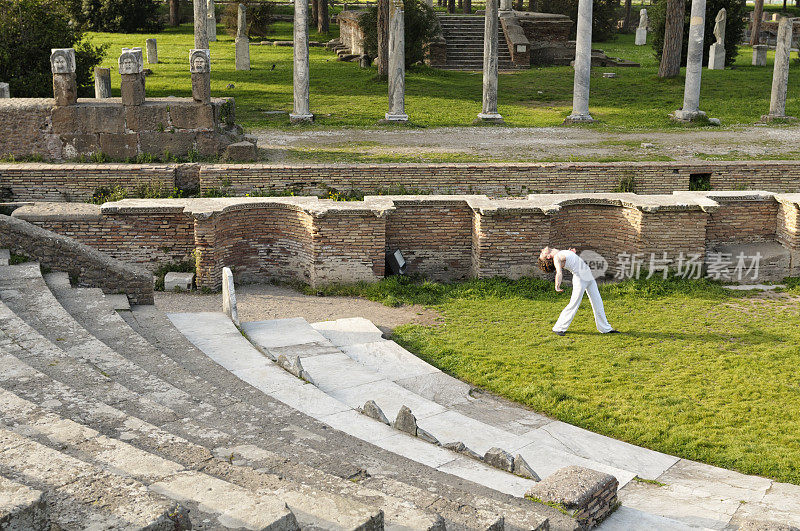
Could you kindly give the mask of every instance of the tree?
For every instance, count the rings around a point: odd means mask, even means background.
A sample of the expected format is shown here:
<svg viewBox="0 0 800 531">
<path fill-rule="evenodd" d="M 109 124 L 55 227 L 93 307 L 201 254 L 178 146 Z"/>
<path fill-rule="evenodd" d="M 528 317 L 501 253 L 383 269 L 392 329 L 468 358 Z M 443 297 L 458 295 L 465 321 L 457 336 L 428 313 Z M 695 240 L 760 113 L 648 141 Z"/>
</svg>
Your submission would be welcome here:
<svg viewBox="0 0 800 531">
<path fill-rule="evenodd" d="M 665 26 L 664 41 L 659 69 L 658 76 L 662 78 L 670 78 L 675 77 L 680 74 L 685 17 L 685 5 L 684 0 L 666 0 Z"/>
<path fill-rule="evenodd" d="M 318 4 L 318 14 L 317 25 L 318 33 L 323 34 L 327 34 L 329 31 L 329 11 L 328 0 L 317 0 Z"/>
<path fill-rule="evenodd" d="M 760 42 L 761 20 L 762 22 L 764 0 L 755 0 L 755 3 L 751 28 L 750 45 L 753 46 L 759 44 Z"/>
<path fill-rule="evenodd" d="M 592 37 L 593 41 L 606 41 L 612 39 L 617 30 L 618 22 L 620 17 L 619 4 L 619 0 L 593 0 Z M 540 11 L 545 12 L 563 14 L 569 16 L 573 21 L 577 21 L 577 17 L 579 0 L 544 0 Z"/>
<path fill-rule="evenodd" d="M 0 0 L 0 79 L 9 83 L 11 92 L 15 97 L 32 97 L 47 98 L 53 96 L 50 57 L 50 48 L 74 48 L 76 57 L 76 75 L 79 96 L 85 97 L 93 94 L 93 69 L 101 62 L 107 46 L 95 47 L 87 40 L 78 26 L 72 23 L 63 3 L 57 0 Z"/>
<path fill-rule="evenodd" d="M 388 48 L 389 26 L 389 0 L 378 0 L 377 5 L 377 21 L 376 25 L 377 31 L 376 56 L 377 58 L 378 76 L 384 78 L 388 77 Z"/>
<path fill-rule="evenodd" d="M 180 23 L 180 0 L 169 0 L 169 22 L 170 26 L 177 27 Z"/>
<path fill-rule="evenodd" d="M 633 17 L 632 16 L 632 0 L 625 0 L 624 17 L 622 29 L 623 33 L 630 33 L 632 30 Z"/>
<path fill-rule="evenodd" d="M 67 2 L 72 19 L 89 30 L 124 33 L 158 32 L 163 28 L 163 22 L 160 13 L 162 3 L 157 0 L 84 0 Z"/>
<path fill-rule="evenodd" d="M 319 0 L 311 0 L 311 21 L 312 21 L 310 25 L 317 25 L 319 16 Z"/>
<path fill-rule="evenodd" d="M 422 0 L 403 0 L 404 12 L 405 62 L 407 67 L 424 61 L 426 45 L 436 38 L 440 30 L 438 19 L 435 11 Z M 377 57 L 377 18 L 378 10 L 377 6 L 373 6 L 360 16 L 359 25 L 364 35 L 364 45 L 365 53 L 372 57 Z"/>
</svg>

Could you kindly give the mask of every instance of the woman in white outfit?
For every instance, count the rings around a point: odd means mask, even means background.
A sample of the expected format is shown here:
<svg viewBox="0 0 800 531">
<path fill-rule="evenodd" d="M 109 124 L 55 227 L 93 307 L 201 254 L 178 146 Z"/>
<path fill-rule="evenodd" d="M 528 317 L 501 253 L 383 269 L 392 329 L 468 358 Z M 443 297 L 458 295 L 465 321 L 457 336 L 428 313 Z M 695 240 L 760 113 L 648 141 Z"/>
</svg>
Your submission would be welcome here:
<svg viewBox="0 0 800 531">
<path fill-rule="evenodd" d="M 569 304 L 563 310 L 553 328 L 553 332 L 561 336 L 565 335 L 578 309 L 583 298 L 584 292 L 588 292 L 590 301 L 593 311 L 597 329 L 601 333 L 618 333 L 607 321 L 602 300 L 593 274 L 587 263 L 575 253 L 575 249 L 562 250 L 546 247 L 541 250 L 538 262 L 539 268 L 546 272 L 555 271 L 555 289 L 558 293 L 564 291 L 561 287 L 563 276 L 563 270 L 566 269 L 572 273 L 573 290 Z"/>
</svg>

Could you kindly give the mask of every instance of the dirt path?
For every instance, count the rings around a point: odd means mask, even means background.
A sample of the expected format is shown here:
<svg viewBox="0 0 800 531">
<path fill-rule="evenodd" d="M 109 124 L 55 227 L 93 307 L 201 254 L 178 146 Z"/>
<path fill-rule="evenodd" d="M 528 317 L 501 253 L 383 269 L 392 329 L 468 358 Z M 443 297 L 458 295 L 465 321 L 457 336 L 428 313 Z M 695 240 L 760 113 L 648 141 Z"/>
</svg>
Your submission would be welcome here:
<svg viewBox="0 0 800 531">
<path fill-rule="evenodd" d="M 779 159 L 800 157 L 800 126 L 788 127 L 753 126 L 740 129 L 723 129 L 705 128 L 659 132 L 609 132 L 599 129 L 555 127 L 547 128 L 474 127 L 418 129 L 349 129 L 327 130 L 263 130 L 255 132 L 259 139 L 259 147 L 266 150 L 269 162 L 291 161 L 290 150 L 312 149 L 317 150 L 344 151 L 387 158 L 409 156 L 452 154 L 489 160 L 516 161 L 621 158 L 627 160 L 659 160 L 665 157 L 676 160 L 703 160 L 718 157 L 730 160 L 772 157 Z"/>
</svg>

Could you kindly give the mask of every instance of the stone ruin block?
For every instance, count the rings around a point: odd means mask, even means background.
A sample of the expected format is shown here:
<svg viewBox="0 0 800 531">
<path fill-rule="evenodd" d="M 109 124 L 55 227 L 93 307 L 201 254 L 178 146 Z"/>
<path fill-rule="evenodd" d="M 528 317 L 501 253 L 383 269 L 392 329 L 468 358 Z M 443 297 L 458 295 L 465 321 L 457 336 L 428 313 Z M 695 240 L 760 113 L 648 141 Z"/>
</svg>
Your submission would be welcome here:
<svg viewBox="0 0 800 531">
<path fill-rule="evenodd" d="M 215 116 L 214 107 L 209 104 L 201 104 L 190 102 L 171 104 L 169 111 L 172 125 L 176 128 L 181 129 L 202 129 L 213 130 L 215 126 Z"/>
<path fill-rule="evenodd" d="M 529 489 L 525 496 L 547 503 L 554 503 L 559 505 L 569 514 L 584 528 L 592 528 L 613 512 L 619 505 L 617 497 L 618 480 L 613 476 L 590 469 L 577 466 L 568 466 L 557 471 Z"/>
<path fill-rule="evenodd" d="M 191 291 L 194 278 L 194 273 L 170 272 L 165 275 L 164 286 L 165 291 Z"/>
<path fill-rule="evenodd" d="M 194 149 L 195 133 L 191 132 L 177 131 L 166 131 L 162 132 L 151 132 L 140 135 L 140 152 L 159 156 L 167 153 L 174 155 L 183 155 Z"/>
<path fill-rule="evenodd" d="M 100 151 L 111 158 L 117 160 L 133 159 L 139 154 L 139 135 L 136 133 L 120 133 L 118 134 L 100 133 Z"/>
<path fill-rule="evenodd" d="M 126 106 L 124 111 L 125 113 L 125 125 L 126 129 L 140 132 L 145 131 L 162 131 L 168 128 L 170 123 L 170 111 L 173 105 L 167 106 L 161 102 L 145 102 L 141 105 L 137 106 Z"/>
<path fill-rule="evenodd" d="M 119 103 L 107 102 L 82 102 L 68 107 L 55 108 L 52 112 L 52 120 L 53 132 L 57 134 L 69 134 L 124 133 L 125 127 L 124 108 Z"/>
</svg>

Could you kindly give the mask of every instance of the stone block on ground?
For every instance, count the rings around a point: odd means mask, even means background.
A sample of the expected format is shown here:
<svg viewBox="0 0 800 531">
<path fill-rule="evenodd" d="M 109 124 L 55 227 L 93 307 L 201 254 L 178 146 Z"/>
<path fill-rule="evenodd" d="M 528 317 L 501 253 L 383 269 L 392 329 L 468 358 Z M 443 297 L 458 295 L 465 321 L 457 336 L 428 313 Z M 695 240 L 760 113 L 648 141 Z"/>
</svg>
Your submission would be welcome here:
<svg viewBox="0 0 800 531">
<path fill-rule="evenodd" d="M 541 480 L 537 473 L 533 469 L 524 459 L 519 453 L 514 458 L 514 468 L 513 473 L 516 475 L 537 481 Z"/>
<path fill-rule="evenodd" d="M 0 529 L 11 531 L 36 530 L 49 528 L 45 504 L 42 491 L 33 489 L 4 477 L 0 475 Z"/>
<path fill-rule="evenodd" d="M 754 45 L 753 47 L 752 66 L 766 66 L 766 61 L 768 46 L 766 45 Z"/>
<path fill-rule="evenodd" d="M 614 476 L 579 466 L 568 466 L 557 471 L 538 483 L 527 491 L 526 496 L 547 503 L 554 503 L 559 505 L 578 521 L 580 525 L 590 529 L 605 518 L 618 506 L 617 495 L 618 481 Z"/>
<path fill-rule="evenodd" d="M 397 429 L 416 437 L 417 435 L 417 422 L 415 417 L 407 406 L 402 406 L 399 411 L 393 426 Z"/>
<path fill-rule="evenodd" d="M 489 465 L 502 470 L 510 472 L 514 472 L 514 457 L 504 450 L 495 447 L 488 450 L 485 454 L 483 460 Z"/>
<path fill-rule="evenodd" d="M 715 43 L 710 46 L 709 52 L 708 69 L 715 70 L 723 70 L 725 61 L 725 49 L 723 44 Z"/>
<path fill-rule="evenodd" d="M 369 400 L 364 405 L 361 412 L 365 415 L 387 425 L 391 425 L 389 421 L 381 409 L 374 400 Z"/>
<path fill-rule="evenodd" d="M 224 155 L 225 160 L 234 161 L 254 161 L 257 157 L 257 152 L 255 144 L 247 141 L 243 141 L 230 144 L 226 147 Z"/>
<path fill-rule="evenodd" d="M 194 273 L 176 272 L 169 272 L 165 275 L 164 282 L 164 287 L 165 291 L 172 291 L 176 290 L 181 291 L 191 291 L 194 278 Z"/>
</svg>

